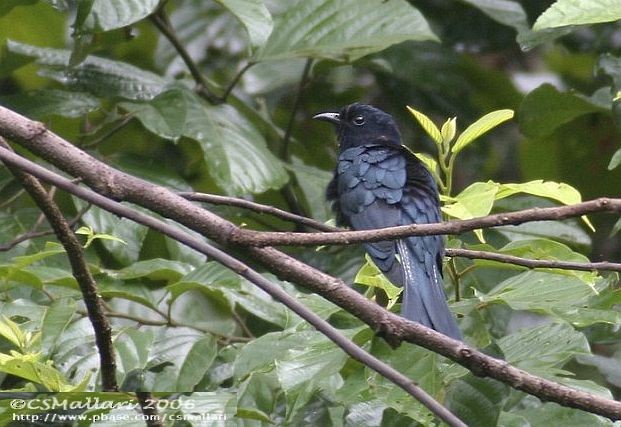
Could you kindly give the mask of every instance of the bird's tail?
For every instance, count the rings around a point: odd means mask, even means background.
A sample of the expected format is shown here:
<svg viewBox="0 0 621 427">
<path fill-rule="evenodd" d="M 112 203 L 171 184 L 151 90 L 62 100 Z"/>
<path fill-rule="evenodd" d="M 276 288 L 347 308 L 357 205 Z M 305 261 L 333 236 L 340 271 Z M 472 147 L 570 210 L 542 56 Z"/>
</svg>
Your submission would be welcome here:
<svg viewBox="0 0 621 427">
<path fill-rule="evenodd" d="M 462 334 L 457 325 L 455 318 L 449 309 L 443 287 L 443 281 L 434 256 L 425 250 L 421 253 L 414 253 L 405 240 L 400 240 L 397 245 L 404 276 L 404 293 L 401 312 L 403 317 L 420 323 L 457 340 L 463 340 Z"/>
</svg>

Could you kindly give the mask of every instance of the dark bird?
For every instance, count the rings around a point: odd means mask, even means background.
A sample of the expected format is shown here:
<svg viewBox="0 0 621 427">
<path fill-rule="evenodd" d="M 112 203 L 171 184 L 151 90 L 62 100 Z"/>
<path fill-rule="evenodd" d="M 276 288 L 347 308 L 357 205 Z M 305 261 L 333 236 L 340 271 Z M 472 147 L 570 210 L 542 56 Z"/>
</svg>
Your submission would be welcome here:
<svg viewBox="0 0 621 427">
<path fill-rule="evenodd" d="M 317 114 L 312 118 L 333 123 L 336 127 L 339 144 L 338 160 L 334 176 L 327 189 L 327 199 L 332 202 L 338 223 L 356 230 L 372 229 L 403 225 L 440 222 L 439 198 L 436 183 L 428 170 L 411 152 L 401 145 L 401 136 L 392 116 L 372 106 L 355 103 L 345 107 L 339 112 L 328 112 Z M 455 339 L 463 340 L 455 319 L 449 309 L 443 287 L 442 264 L 444 246 L 442 236 L 413 236 L 394 241 L 384 241 L 365 244 L 365 249 L 379 269 L 397 286 L 404 286 L 401 314 L 406 318 L 420 323 Z"/>
</svg>

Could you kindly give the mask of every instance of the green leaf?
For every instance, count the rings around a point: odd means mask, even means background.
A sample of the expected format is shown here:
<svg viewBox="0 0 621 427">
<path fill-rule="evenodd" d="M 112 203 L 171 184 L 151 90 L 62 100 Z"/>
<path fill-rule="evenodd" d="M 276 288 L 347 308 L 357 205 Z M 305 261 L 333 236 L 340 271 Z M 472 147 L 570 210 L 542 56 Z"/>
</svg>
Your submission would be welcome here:
<svg viewBox="0 0 621 427">
<path fill-rule="evenodd" d="M 512 409 L 508 416 L 513 417 L 518 417 L 515 424 L 511 424 L 511 426 L 547 427 L 562 424 L 563 427 L 612 427 L 613 423 L 609 420 L 600 416 L 581 411 L 576 410 L 572 408 L 564 407 L 554 403 L 544 403 L 544 404 L 529 406 L 524 408 L 519 406 Z M 508 425 L 504 423 L 505 417 L 502 416 L 499 425 Z"/>
<path fill-rule="evenodd" d="M 41 347 L 44 354 L 49 354 L 53 353 L 58 343 L 60 337 L 74 316 L 77 306 L 73 299 L 64 298 L 55 300 L 52 303 L 47 309 L 41 323 Z"/>
<path fill-rule="evenodd" d="M 127 219 L 119 217 L 100 208 L 93 206 L 85 212 L 82 218 L 82 222 L 92 229 L 99 233 L 115 237 L 115 239 L 101 239 L 100 242 L 113 256 L 116 259 L 124 264 L 129 264 L 134 262 L 138 259 L 143 240 L 145 239 L 148 229 L 145 227 Z M 79 210 L 85 203 L 74 197 L 74 203 Z"/>
<path fill-rule="evenodd" d="M 557 367 L 562 365 L 570 359 L 578 355 L 590 355 L 589 345 L 584 334 L 575 330 L 567 324 L 563 323 L 549 324 L 529 329 L 524 329 L 500 339 L 496 342 L 504 354 L 506 362 L 531 372 L 548 373 L 543 376 L 549 377 L 560 371 Z"/>
<path fill-rule="evenodd" d="M 507 197 L 520 192 L 524 193 L 556 200 L 566 205 L 576 204 L 582 202 L 582 198 L 580 192 L 573 187 L 567 184 L 540 180 L 535 180 L 529 182 L 517 184 L 508 183 L 500 185 L 496 199 Z M 583 221 L 595 232 L 594 228 L 586 216 L 582 216 Z"/>
<path fill-rule="evenodd" d="M 288 349 L 280 356 L 276 362 L 276 370 L 278 377 L 280 383 L 285 392 L 291 391 L 309 382 L 315 382 L 339 372 L 343 365 L 347 359 L 347 355 L 331 341 L 320 334 L 316 333 L 303 346 Z"/>
<path fill-rule="evenodd" d="M 465 189 L 458 195 L 451 199 L 450 203 L 446 204 L 441 208 L 444 213 L 451 217 L 463 220 L 488 215 L 492 208 L 500 185 L 489 180 L 488 182 L 476 182 Z M 481 242 L 485 242 L 483 235 L 482 230 L 474 230 L 475 233 Z"/>
<path fill-rule="evenodd" d="M 558 127 L 571 121 L 580 116 L 595 112 L 602 112 L 606 111 L 602 107 L 590 102 L 586 99 L 570 93 L 565 93 L 559 92 L 556 88 L 549 84 L 544 84 L 527 94 L 520 106 L 518 115 L 520 129 L 525 136 L 532 138 L 540 138 L 548 136 L 554 132 Z"/>
<path fill-rule="evenodd" d="M 513 110 L 506 109 L 494 111 L 485 115 L 469 126 L 460 134 L 451 150 L 454 154 L 458 153 L 464 148 L 482 135 L 506 121 L 513 118 L 514 114 Z"/>
<path fill-rule="evenodd" d="M 456 122 L 457 118 L 454 117 L 447 120 L 443 125 L 441 129 L 442 140 L 444 145 L 447 146 L 451 143 L 454 138 L 456 133 Z"/>
<path fill-rule="evenodd" d="M 533 30 L 537 31 L 548 28 L 553 28 L 572 25 L 582 25 L 616 21 L 621 19 L 621 4 L 616 0 L 558 0 L 539 16 L 533 26 Z"/>
<path fill-rule="evenodd" d="M 367 253 L 365 257 L 366 262 L 359 270 L 354 278 L 354 282 L 360 284 L 381 289 L 384 291 L 389 299 L 387 309 L 390 309 L 397 301 L 402 292 L 403 289 L 392 284 L 373 262 Z"/>
<path fill-rule="evenodd" d="M 82 226 L 75 231 L 75 234 L 84 235 L 88 238 L 84 245 L 85 249 L 89 247 L 92 243 L 94 241 L 98 239 L 104 240 L 108 240 L 113 241 L 124 244 L 128 244 L 126 242 L 119 238 L 109 234 L 100 233 L 96 233 L 91 227 L 86 226 Z"/>
<path fill-rule="evenodd" d="M 241 115 L 239 111 L 229 105 L 211 106 L 205 104 L 192 93 L 187 92 L 190 102 L 190 106 L 186 122 L 186 130 L 185 135 L 194 139 L 199 143 L 203 151 L 204 159 L 208 167 L 210 174 L 227 193 L 234 195 L 253 193 L 261 193 L 271 189 L 278 189 L 288 181 L 288 175 L 280 160 L 275 157 L 267 148 L 267 144 L 263 136 L 247 118 Z"/>
<path fill-rule="evenodd" d="M 438 41 L 423 16 L 412 6 L 404 0 L 383 1 L 379 0 L 299 0 L 288 3 L 287 11 L 276 18 L 274 28 L 265 45 L 257 54 L 255 60 L 260 61 L 300 57 L 331 59 L 339 61 L 350 62 L 375 52 L 381 51 L 392 45 L 409 40 L 421 41 L 426 40 Z"/>
<path fill-rule="evenodd" d="M 0 101 L 4 105 L 34 119 L 40 119 L 55 115 L 73 118 L 82 116 L 90 112 L 98 110 L 101 106 L 99 100 L 88 93 L 82 92 L 72 92 L 60 90 L 43 90 L 24 94 L 4 96 L 0 97 Z"/>
<path fill-rule="evenodd" d="M 25 350 L 27 346 L 28 342 L 28 336 L 26 332 L 22 331 L 19 325 L 8 318 L 3 316 L 0 322 L 0 335 L 21 350 Z"/>
<path fill-rule="evenodd" d="M 497 422 L 502 404 L 506 399 L 508 394 L 508 390 L 507 386 L 495 380 L 484 378 L 479 378 L 469 374 L 464 377 L 457 380 L 450 385 L 447 397 L 447 408 L 468 425 L 499 425 Z"/>
<path fill-rule="evenodd" d="M 286 166 L 295 177 L 305 197 L 311 217 L 320 221 L 325 222 L 332 218 L 333 214 L 329 206 L 325 201 L 325 189 L 332 178 L 332 173 L 304 163 L 301 159 L 292 156 L 291 161 L 291 165 L 287 164 Z"/>
<path fill-rule="evenodd" d="M 143 19 L 154 12 L 160 2 L 159 0 L 92 0 L 86 2 L 82 1 L 78 2 L 78 16 L 74 25 L 77 33 L 109 31 L 115 29 L 125 27 Z"/>
<path fill-rule="evenodd" d="M 192 391 L 211 367 L 217 355 L 217 343 L 214 336 L 210 335 L 195 342 L 182 363 L 180 369 L 175 390 L 182 391 Z"/>
<path fill-rule="evenodd" d="M 80 385 L 76 386 L 72 384 L 57 370 L 51 364 L 40 361 L 38 354 L 20 354 L 12 351 L 10 355 L 0 353 L 0 372 L 4 372 L 33 382 L 40 385 L 49 391 L 68 392 L 80 387 Z"/>
<path fill-rule="evenodd" d="M 127 280 L 145 277 L 154 280 L 176 281 L 192 270 L 192 266 L 178 261 L 157 258 L 155 259 L 145 260 L 136 262 L 127 267 L 117 271 L 107 270 L 106 272 L 110 277 L 123 280 Z"/>
<path fill-rule="evenodd" d="M 215 0 L 231 12 L 244 26 L 248 34 L 252 46 L 256 48 L 263 45 L 268 38 L 272 30 L 273 25 L 271 15 L 265 6 L 262 0 Z"/>
<path fill-rule="evenodd" d="M 440 131 L 430 118 L 423 113 L 409 106 L 407 106 L 408 111 L 415 117 L 418 122 L 423 128 L 427 134 L 437 144 L 441 144 L 443 140 L 442 135 Z"/>
<path fill-rule="evenodd" d="M 612 170 L 619 166 L 621 163 L 621 149 L 618 149 L 613 155 L 607 168 L 608 170 Z"/>
<path fill-rule="evenodd" d="M 186 127 L 186 118 L 188 107 L 188 101 L 182 90 L 174 88 L 159 94 L 154 98 L 146 102 L 139 103 L 123 102 L 119 103 L 119 106 L 139 119 L 148 130 L 157 135 L 167 139 L 176 140 L 184 134 Z"/>
<path fill-rule="evenodd" d="M 594 288 L 578 278 L 562 274 L 547 273 L 542 271 L 528 271 L 506 279 L 485 295 L 478 297 L 482 303 L 502 303 L 506 304 L 515 310 L 528 310 L 553 314 L 555 309 L 559 308 L 579 306 L 585 302 L 587 298 L 596 294 Z"/>
<path fill-rule="evenodd" d="M 7 40 L 7 48 L 12 54 L 27 58 L 34 58 L 38 64 L 45 67 L 39 73 L 55 80 L 76 91 L 87 91 L 93 94 L 104 97 L 112 97 L 117 96 L 127 99 L 140 100 L 151 99 L 164 90 L 168 82 L 160 76 L 120 61 L 116 61 L 93 56 L 89 56 L 77 66 L 68 69 L 71 53 L 67 50 L 47 48 L 42 48 L 18 42 Z"/>
<path fill-rule="evenodd" d="M 9 13 L 14 7 L 18 6 L 22 6 L 31 5 L 37 3 L 37 0 L 3 0 L 0 4 L 0 17 L 1 17 Z"/>
</svg>

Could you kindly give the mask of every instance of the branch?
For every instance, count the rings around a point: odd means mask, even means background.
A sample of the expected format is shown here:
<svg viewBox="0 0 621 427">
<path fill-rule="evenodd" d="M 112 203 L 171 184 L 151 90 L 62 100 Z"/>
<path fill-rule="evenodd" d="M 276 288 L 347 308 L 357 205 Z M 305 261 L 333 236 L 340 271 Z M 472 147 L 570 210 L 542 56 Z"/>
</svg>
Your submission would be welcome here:
<svg viewBox="0 0 621 427">
<path fill-rule="evenodd" d="M 296 283 L 322 296 L 362 320 L 391 345 L 398 346 L 403 340 L 419 345 L 457 362 L 481 376 L 489 376 L 542 399 L 601 415 L 615 420 L 621 418 L 621 403 L 567 387 L 529 374 L 502 361 L 491 357 L 430 329 L 389 312 L 350 288 L 342 281 L 297 260 L 273 248 L 247 247 L 246 253 L 282 279 Z M 93 189 L 114 199 L 132 202 L 179 222 L 226 247 L 231 244 L 231 235 L 244 232 L 233 224 L 199 207 L 164 188 L 147 182 L 114 169 L 89 155 L 46 129 L 44 125 L 31 120 L 0 106 L 0 134 L 6 135 L 65 172 L 78 177 Z M 71 182 L 74 188 L 64 188 L 72 192 L 85 190 Z M 0 149 L 2 157 L 13 154 Z M 248 271 L 243 268 L 237 272 L 242 275 Z M 46 173 L 50 172 L 35 165 Z"/>
<path fill-rule="evenodd" d="M 452 426 L 467 426 L 408 378 L 356 345 L 325 320 L 310 310 L 287 293 L 279 286 L 271 282 L 257 272 L 235 258 L 201 240 L 196 239 L 180 229 L 80 186 L 46 169 L 3 148 L 0 148 L 0 158 L 3 162 L 24 170 L 108 211 L 154 229 L 215 260 L 256 285 L 304 319 L 336 344 L 351 357 L 377 372 L 400 387 L 423 404 L 440 419 Z"/>
<path fill-rule="evenodd" d="M 446 248 L 445 255 L 449 257 L 459 257 L 471 259 L 482 259 L 524 266 L 530 268 L 544 268 L 589 271 L 612 271 L 621 272 L 621 263 L 605 262 L 594 262 L 586 263 L 549 260 L 538 260 L 486 251 L 481 251 L 457 248 Z M 310 218 L 290 213 L 272 206 L 258 203 L 239 198 L 209 194 L 188 192 L 178 192 L 177 194 L 189 200 L 211 203 L 211 204 L 237 207 L 260 213 L 267 214 L 321 231 L 328 232 L 336 232 L 347 231 L 346 229 L 332 226 Z"/>
<path fill-rule="evenodd" d="M 83 248 L 59 208 L 38 180 L 33 176 L 26 173 L 20 168 L 13 164 L 7 163 L 8 169 L 21 184 L 44 214 L 62 245 L 65 249 L 75 278 L 79 285 L 88 314 L 89 319 L 94 330 L 95 340 L 100 360 L 102 387 L 103 391 L 117 391 L 115 354 L 112 343 L 112 331 L 108 320 L 105 316 L 101 299 L 98 294 L 95 281 L 87 265 L 84 255 Z M 4 139 L 0 137 L 0 150 L 11 153 L 10 148 Z"/>
<path fill-rule="evenodd" d="M 170 21 L 164 7 L 160 7 L 156 12 L 149 17 L 152 22 L 173 46 L 186 65 L 197 85 L 197 92 L 213 105 L 221 102 L 219 98 L 209 90 L 207 80 L 181 42 L 178 38 Z"/>
<path fill-rule="evenodd" d="M 262 232 L 246 230 L 242 233 L 236 233 L 232 238 L 232 242 L 239 245 L 266 246 L 293 245 L 298 246 L 339 245 L 347 245 L 355 243 L 372 242 L 395 239 L 412 236 L 441 235 L 457 235 L 477 229 L 511 225 L 517 225 L 527 222 L 547 220 L 558 220 L 576 217 L 597 212 L 621 212 L 621 198 L 599 198 L 592 200 L 572 205 L 544 208 L 536 208 L 490 215 L 467 220 L 457 220 L 440 223 L 406 225 L 372 230 L 331 232 L 327 233 L 269 232 Z"/>
<path fill-rule="evenodd" d="M 552 260 L 547 260 L 529 259 L 516 256 L 484 251 L 480 251 L 457 248 L 446 248 L 446 255 L 453 257 L 460 257 L 472 259 L 484 259 L 504 263 L 508 263 L 522 266 L 530 268 L 544 268 L 589 271 L 612 271 L 621 272 L 621 263 L 603 262 L 593 262 L 589 263 L 571 262 Z"/>
<path fill-rule="evenodd" d="M 264 214 L 268 214 L 284 220 L 289 221 L 312 228 L 323 231 L 338 231 L 342 229 L 325 224 L 310 218 L 288 212 L 272 206 L 261 204 L 243 199 L 204 193 L 183 192 L 176 193 L 188 200 L 211 203 L 217 205 L 224 205 L 243 208 L 256 212 Z"/>
</svg>

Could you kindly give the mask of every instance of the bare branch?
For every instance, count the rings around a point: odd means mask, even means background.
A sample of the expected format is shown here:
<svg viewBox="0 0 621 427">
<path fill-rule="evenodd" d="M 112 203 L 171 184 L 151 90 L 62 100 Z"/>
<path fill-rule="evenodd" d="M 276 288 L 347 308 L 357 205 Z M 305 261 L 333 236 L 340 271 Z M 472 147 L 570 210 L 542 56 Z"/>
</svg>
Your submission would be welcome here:
<svg viewBox="0 0 621 427">
<path fill-rule="evenodd" d="M 588 214 L 599 212 L 621 212 L 621 199 L 613 198 L 600 198 L 572 205 L 544 208 L 535 208 L 518 211 L 495 214 L 467 220 L 458 220 L 440 223 L 407 225 L 373 230 L 333 232 L 329 233 L 266 232 L 261 232 L 246 230 L 242 233 L 236 233 L 232 238 L 232 242 L 239 245 L 262 246 L 277 246 L 281 245 L 302 246 L 333 245 L 347 245 L 355 243 L 373 242 L 396 239 L 410 236 L 441 235 L 457 235 L 477 229 L 521 224 L 527 222 L 549 220 L 558 220 L 577 217 Z"/>
<path fill-rule="evenodd" d="M 530 268 L 544 268 L 589 271 L 612 271 L 621 272 L 621 263 L 603 262 L 596 262 L 586 263 L 549 260 L 529 259 L 521 257 L 485 251 L 481 251 L 453 248 L 446 248 L 446 255 L 452 257 L 460 257 L 472 259 L 482 259 L 494 261 L 502 263 L 508 263 L 522 266 Z"/>
<path fill-rule="evenodd" d="M 117 391 L 115 354 L 112 343 L 112 331 L 107 318 L 105 317 L 101 299 L 98 294 L 95 281 L 87 265 L 84 255 L 83 248 L 59 208 L 38 180 L 33 176 L 26 173 L 20 168 L 13 164 L 7 163 L 9 170 L 29 194 L 44 214 L 62 245 L 65 249 L 72 268 L 73 275 L 78 283 L 94 332 L 96 345 L 99 353 L 102 385 L 103 391 Z M 0 137 L 0 150 L 11 153 L 10 148 L 4 139 Z"/>
<path fill-rule="evenodd" d="M 243 199 L 204 193 L 182 192 L 176 193 L 188 200 L 203 202 L 219 205 L 224 205 L 243 208 L 256 212 L 264 214 L 268 214 L 284 220 L 289 221 L 322 231 L 338 231 L 343 230 L 309 218 L 282 210 L 272 206 L 261 204 Z"/>
</svg>

